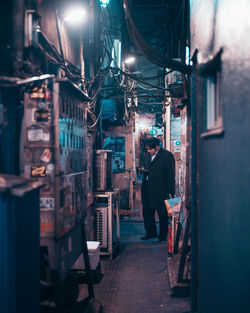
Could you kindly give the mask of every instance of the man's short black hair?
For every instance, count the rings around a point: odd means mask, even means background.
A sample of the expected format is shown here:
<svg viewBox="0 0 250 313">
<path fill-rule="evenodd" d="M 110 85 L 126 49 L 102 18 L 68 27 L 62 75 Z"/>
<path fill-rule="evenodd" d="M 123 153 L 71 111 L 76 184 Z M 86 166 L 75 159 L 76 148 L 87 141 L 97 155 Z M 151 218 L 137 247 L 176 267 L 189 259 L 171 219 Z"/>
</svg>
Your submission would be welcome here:
<svg viewBox="0 0 250 313">
<path fill-rule="evenodd" d="M 144 140 L 144 144 L 145 148 L 147 146 L 151 148 L 157 148 L 155 147 L 160 145 L 160 140 L 158 138 L 154 137 L 151 137 Z"/>
</svg>

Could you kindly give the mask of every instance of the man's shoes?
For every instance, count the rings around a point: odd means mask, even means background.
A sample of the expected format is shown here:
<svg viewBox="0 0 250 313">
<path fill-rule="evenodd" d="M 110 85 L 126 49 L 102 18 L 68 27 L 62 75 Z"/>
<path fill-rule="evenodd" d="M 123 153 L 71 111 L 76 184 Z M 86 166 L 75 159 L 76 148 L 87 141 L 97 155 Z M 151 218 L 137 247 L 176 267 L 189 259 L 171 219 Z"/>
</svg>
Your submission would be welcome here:
<svg viewBox="0 0 250 313">
<path fill-rule="evenodd" d="M 165 243 L 166 242 L 166 238 L 160 238 L 159 236 L 158 241 L 160 243 Z"/>
<path fill-rule="evenodd" d="M 155 235 L 147 235 L 142 237 L 139 239 L 144 240 L 148 240 L 153 238 L 157 238 L 159 236 Z"/>
</svg>

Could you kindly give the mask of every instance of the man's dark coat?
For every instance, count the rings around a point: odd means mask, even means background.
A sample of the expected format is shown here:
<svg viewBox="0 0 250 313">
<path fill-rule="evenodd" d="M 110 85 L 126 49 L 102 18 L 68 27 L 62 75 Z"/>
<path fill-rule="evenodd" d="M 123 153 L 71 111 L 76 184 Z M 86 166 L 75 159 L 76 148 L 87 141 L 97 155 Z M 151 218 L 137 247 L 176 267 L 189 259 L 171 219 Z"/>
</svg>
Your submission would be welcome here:
<svg viewBox="0 0 250 313">
<path fill-rule="evenodd" d="M 142 185 L 142 201 L 143 205 L 148 209 L 155 209 L 161 207 L 163 204 L 165 199 L 169 199 L 170 195 L 174 196 L 175 192 L 175 161 L 172 153 L 167 150 L 160 148 L 157 154 L 151 163 L 151 157 L 149 153 L 145 154 L 144 166 L 148 171 L 148 180 L 144 174 Z"/>
</svg>

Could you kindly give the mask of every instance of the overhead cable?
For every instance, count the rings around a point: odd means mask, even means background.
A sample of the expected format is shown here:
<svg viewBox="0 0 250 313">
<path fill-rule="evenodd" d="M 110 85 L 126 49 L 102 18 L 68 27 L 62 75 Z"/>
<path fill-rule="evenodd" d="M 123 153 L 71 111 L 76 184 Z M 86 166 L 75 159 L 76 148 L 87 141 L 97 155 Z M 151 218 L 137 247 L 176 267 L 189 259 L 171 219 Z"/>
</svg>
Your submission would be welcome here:
<svg viewBox="0 0 250 313">
<path fill-rule="evenodd" d="M 128 31 L 129 35 L 135 46 L 142 55 L 148 59 L 153 63 L 161 67 L 166 68 L 170 68 L 181 72 L 185 74 L 189 74 L 191 71 L 191 67 L 182 62 L 170 59 L 160 54 L 148 44 L 139 32 L 137 28 L 136 27 L 131 14 L 129 5 L 128 0 L 123 0 L 125 13 L 125 18 Z"/>
</svg>

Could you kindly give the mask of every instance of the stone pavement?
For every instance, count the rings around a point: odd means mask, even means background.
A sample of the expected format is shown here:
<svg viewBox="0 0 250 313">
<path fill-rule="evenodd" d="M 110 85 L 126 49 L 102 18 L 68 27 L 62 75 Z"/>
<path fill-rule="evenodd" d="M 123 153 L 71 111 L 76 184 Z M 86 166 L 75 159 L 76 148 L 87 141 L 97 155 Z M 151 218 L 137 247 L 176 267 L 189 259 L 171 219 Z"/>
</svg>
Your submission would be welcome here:
<svg viewBox="0 0 250 313">
<path fill-rule="evenodd" d="M 134 219 L 125 218 L 121 223 L 121 250 L 118 256 L 111 261 L 101 261 L 103 277 L 100 283 L 94 285 L 95 295 L 96 300 L 102 303 L 102 313 L 180 313 L 189 312 L 190 308 L 188 298 L 175 298 L 171 297 L 171 291 L 169 281 L 167 265 L 167 245 L 158 243 L 155 238 L 149 241 L 141 241 L 139 237 L 144 235 L 144 229 L 142 221 Z"/>
</svg>

